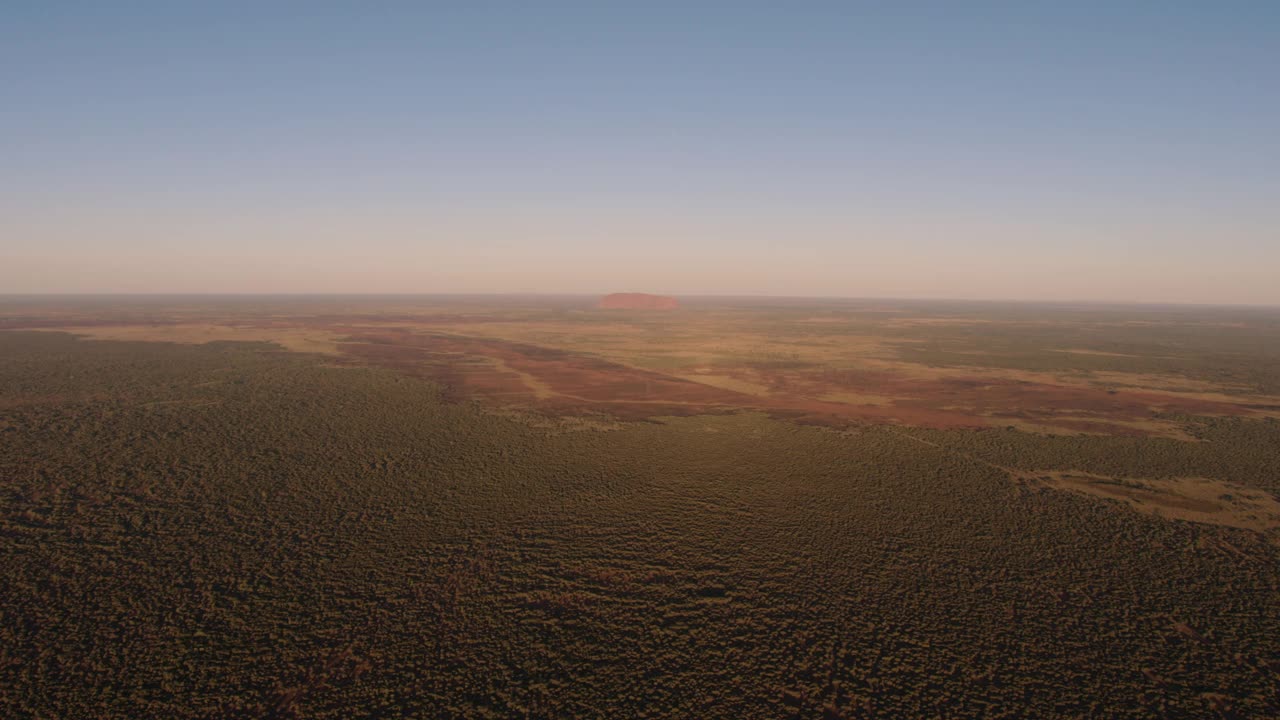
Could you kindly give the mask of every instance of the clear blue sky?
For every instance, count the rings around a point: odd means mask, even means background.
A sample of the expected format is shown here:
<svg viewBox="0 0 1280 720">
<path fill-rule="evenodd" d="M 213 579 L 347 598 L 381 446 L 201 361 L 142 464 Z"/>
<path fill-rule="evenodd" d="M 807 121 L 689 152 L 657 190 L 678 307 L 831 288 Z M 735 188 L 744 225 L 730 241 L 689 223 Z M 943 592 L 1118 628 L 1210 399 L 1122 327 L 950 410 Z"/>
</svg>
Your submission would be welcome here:
<svg viewBox="0 0 1280 720">
<path fill-rule="evenodd" d="M 1260 2 L 530 3 L 11 2 L 0 16 L 0 292 L 367 292 L 614 291 L 1280 303 L 1280 2 Z"/>
</svg>

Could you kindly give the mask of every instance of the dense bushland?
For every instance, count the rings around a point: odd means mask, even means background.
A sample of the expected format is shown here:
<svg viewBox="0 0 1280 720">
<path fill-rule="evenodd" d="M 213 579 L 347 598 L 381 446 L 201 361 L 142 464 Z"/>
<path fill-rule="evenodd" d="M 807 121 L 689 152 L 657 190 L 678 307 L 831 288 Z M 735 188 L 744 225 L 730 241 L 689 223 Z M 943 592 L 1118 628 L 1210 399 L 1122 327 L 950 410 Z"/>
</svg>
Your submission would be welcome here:
<svg viewBox="0 0 1280 720">
<path fill-rule="evenodd" d="M 388 371 L 325 367 L 322 361 L 256 344 L 171 345 L 81 341 L 55 333 L 0 332 L 0 714 L 9 717 L 749 717 L 1263 717 L 1280 713 L 1280 552 L 1266 537 L 1245 531 L 1161 520 L 1078 495 L 1021 484 L 987 463 L 1094 470 L 1143 476 L 1207 474 L 1275 491 L 1276 424 L 1253 421 L 1195 421 L 1204 443 L 1132 438 L 1053 438 L 1009 431 L 949 432 L 870 427 L 844 433 L 741 414 L 595 426 L 498 414 L 472 404 L 446 403 L 435 386 Z"/>
</svg>

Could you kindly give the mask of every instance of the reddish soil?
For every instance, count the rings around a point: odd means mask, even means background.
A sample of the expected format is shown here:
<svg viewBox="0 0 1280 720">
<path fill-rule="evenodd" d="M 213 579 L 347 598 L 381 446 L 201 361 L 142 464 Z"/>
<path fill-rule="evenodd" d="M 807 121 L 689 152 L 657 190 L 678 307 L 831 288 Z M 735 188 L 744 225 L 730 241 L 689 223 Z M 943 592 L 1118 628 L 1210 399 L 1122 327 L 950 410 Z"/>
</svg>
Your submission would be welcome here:
<svg viewBox="0 0 1280 720">
<path fill-rule="evenodd" d="M 390 367 L 441 383 L 451 399 L 471 398 L 530 407 L 558 416 L 603 413 L 622 419 L 754 410 L 804 423 L 842 427 L 862 423 L 887 423 L 939 428 L 982 427 L 1022 420 L 1079 431 L 1144 434 L 1143 430 L 1110 424 L 1106 421 L 1142 421 L 1160 412 L 1224 415 L 1242 414 L 1244 409 L 1225 403 L 1146 392 L 1108 392 L 1102 389 L 985 378 L 918 379 L 885 372 L 836 372 L 820 368 L 754 369 L 716 368 L 721 373 L 767 383 L 771 394 L 758 396 L 710 386 L 585 355 L 533 345 L 444 334 L 425 334 L 385 327 L 376 331 L 353 329 L 341 352 L 363 363 Z M 890 404 L 875 405 L 827 401 L 818 398 L 835 392 L 858 393 L 894 398 Z"/>
<path fill-rule="evenodd" d="M 856 406 L 795 396 L 757 397 L 586 356 L 531 345 L 448 335 L 425 335 L 385 328 L 376 332 L 356 332 L 342 348 L 343 353 L 360 362 L 389 367 L 441 383 L 451 399 L 475 398 L 533 407 L 558 415 L 577 415 L 586 412 L 601 412 L 624 419 L 755 409 L 808 423 L 844 426 L 856 421 L 893 422 L 940 427 L 980 426 L 986 423 L 968 414 L 926 407 L 890 407 Z M 536 386 L 526 382 L 521 373 L 533 379 Z"/>
<path fill-rule="evenodd" d="M 1244 415 L 1253 411 L 1250 406 L 1142 390 L 1110 391 L 1093 387 L 987 377 L 918 377 L 887 370 L 837 370 L 807 363 L 714 367 L 716 375 L 767 387 L 767 394 L 748 394 L 608 361 L 595 356 L 522 343 L 457 335 L 447 332 L 448 326 L 485 320 L 484 316 L 460 314 L 428 317 L 442 332 L 422 332 L 421 317 L 403 316 L 406 327 L 360 327 L 349 317 L 316 314 L 301 324 L 345 338 L 337 347 L 349 362 L 390 368 L 439 383 L 450 400 L 477 399 L 495 404 L 524 406 L 558 416 L 598 413 L 634 420 L 663 416 L 755 410 L 803 423 L 843 427 L 860 423 L 886 423 L 943 428 L 999 426 L 1021 422 L 1076 431 L 1142 435 L 1159 431 L 1159 424 L 1148 424 L 1156 414 L 1169 413 L 1193 415 Z M 639 293 L 607 296 L 600 305 L 635 307 L 630 298 L 666 299 Z M 4 320 L 3 327 L 56 326 L 63 322 L 16 317 Z M 256 327 L 300 327 L 296 319 L 259 319 L 243 324 Z M 69 327 L 111 323 L 79 316 L 64 321 Z M 145 324 L 170 324 L 173 320 L 147 317 Z M 384 324 L 388 316 L 375 316 Z"/>
<path fill-rule="evenodd" d="M 679 308 L 679 302 L 673 297 L 654 295 L 642 293 L 617 293 L 603 296 L 598 304 L 598 308 L 605 309 L 671 310 Z"/>
<path fill-rule="evenodd" d="M 440 382 L 452 396 L 490 398 L 531 405 L 572 415 L 584 411 L 604 411 L 629 417 L 671 414 L 691 406 L 700 411 L 743 406 L 745 395 L 626 366 L 596 358 L 533 345 L 448 335 L 425 335 L 387 328 L 376 332 L 353 332 L 351 342 L 341 346 L 344 354 L 367 363 L 391 367 Z M 519 375 L 528 375 L 536 386 Z"/>
</svg>

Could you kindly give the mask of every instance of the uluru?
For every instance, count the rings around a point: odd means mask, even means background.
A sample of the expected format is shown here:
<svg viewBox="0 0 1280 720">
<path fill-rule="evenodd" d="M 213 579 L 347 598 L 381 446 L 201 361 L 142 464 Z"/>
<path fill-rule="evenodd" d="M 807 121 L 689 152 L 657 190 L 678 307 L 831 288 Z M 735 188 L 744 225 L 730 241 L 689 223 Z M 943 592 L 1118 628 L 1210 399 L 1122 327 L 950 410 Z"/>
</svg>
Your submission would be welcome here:
<svg viewBox="0 0 1280 720">
<path fill-rule="evenodd" d="M 603 309 L 661 310 L 671 310 L 678 309 L 679 305 L 678 301 L 673 297 L 641 293 L 614 293 L 602 297 L 598 304 L 598 308 Z"/>
</svg>

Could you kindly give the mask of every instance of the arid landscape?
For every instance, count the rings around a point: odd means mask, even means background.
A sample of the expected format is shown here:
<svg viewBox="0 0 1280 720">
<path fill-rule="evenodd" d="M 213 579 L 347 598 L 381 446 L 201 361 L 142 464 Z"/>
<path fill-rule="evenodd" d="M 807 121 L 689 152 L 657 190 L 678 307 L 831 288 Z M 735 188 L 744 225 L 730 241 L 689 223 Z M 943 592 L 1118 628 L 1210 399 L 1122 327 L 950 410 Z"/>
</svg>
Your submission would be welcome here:
<svg viewBox="0 0 1280 720">
<path fill-rule="evenodd" d="M 564 417 L 606 416 L 627 419 L 754 410 L 776 417 L 841 428 L 868 422 L 938 428 L 1014 427 L 1036 432 L 1115 434 L 1188 438 L 1182 416 L 1280 418 L 1280 370 L 1277 317 L 1267 311 L 1050 305 L 1031 309 L 985 302 L 950 306 L 926 303 L 705 301 L 680 310 L 595 310 L 590 299 L 545 299 L 524 307 L 482 298 L 382 306 L 364 299 L 340 305 L 303 301 L 263 307 L 127 305 L 103 311 L 72 304 L 0 317 L 0 328 L 64 331 L 86 339 L 205 343 L 221 341 L 270 342 L 288 350 L 325 355 L 336 365 L 386 368 L 437 382 L 453 396 Z"/>
<path fill-rule="evenodd" d="M 1280 702 L 1280 314 L 1268 309 L 681 297 L 678 309 L 600 309 L 597 297 L 331 297 L 10 298 L 0 304 L 0 569 L 0 703 L 11 717 L 880 717 L 1277 717 Z"/>
<path fill-rule="evenodd" d="M 1280 720 L 1280 92 L 1280 2 L 655 2 L 0 3 L 0 289 L 0 720 Z"/>
</svg>

